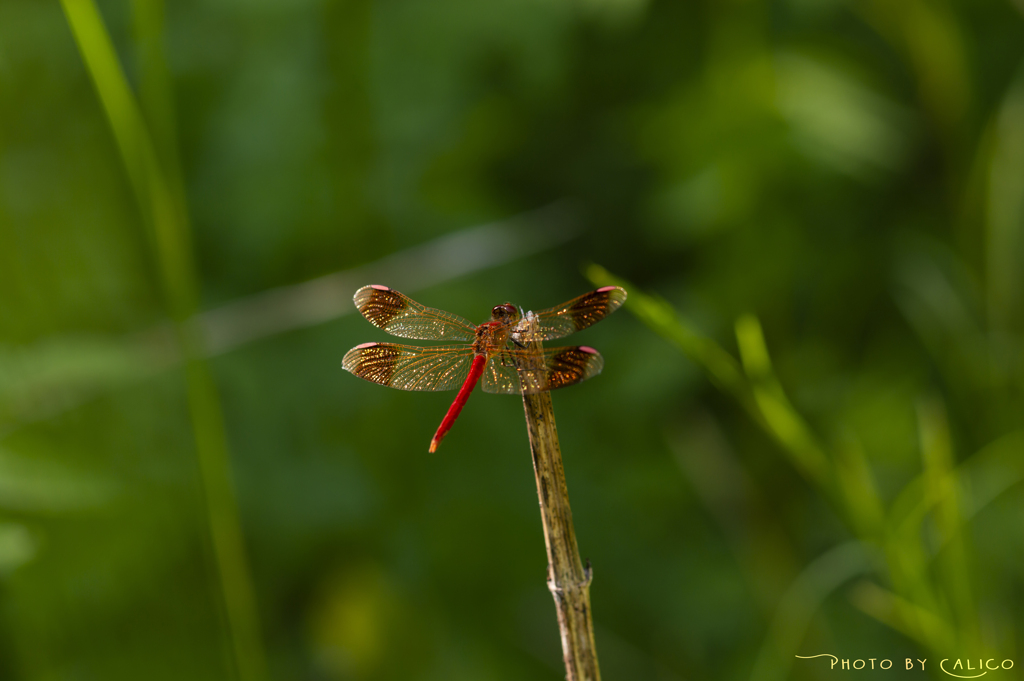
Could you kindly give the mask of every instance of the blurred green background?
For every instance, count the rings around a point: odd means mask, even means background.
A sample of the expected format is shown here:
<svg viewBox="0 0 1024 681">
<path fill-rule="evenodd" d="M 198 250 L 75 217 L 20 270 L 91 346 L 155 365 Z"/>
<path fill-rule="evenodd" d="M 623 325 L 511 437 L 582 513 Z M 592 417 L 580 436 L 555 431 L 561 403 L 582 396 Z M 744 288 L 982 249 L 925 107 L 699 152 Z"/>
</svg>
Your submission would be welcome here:
<svg viewBox="0 0 1024 681">
<path fill-rule="evenodd" d="M 479 323 L 501 301 L 539 310 L 615 280 L 629 282 L 625 309 L 571 340 L 600 348 L 607 362 L 603 376 L 553 395 L 582 556 L 594 565 L 592 596 L 599 654 L 605 679 L 825 679 L 836 673 L 820 655 L 895 661 L 890 674 L 937 679 L 940 658 L 1018 659 L 1024 632 L 1024 345 L 1024 4 L 1017 0 L 333 0 L 209 2 L 1 0 L 0 34 L 0 678 L 15 681 L 149 679 L 467 680 L 560 679 L 564 675 L 520 400 L 476 394 L 436 456 L 425 449 L 453 394 L 402 393 L 363 382 L 339 369 L 347 348 L 386 336 L 354 313 L 350 296 L 361 284 L 382 283 Z M 905 672 L 906 657 L 928 660 L 926 672 Z"/>
</svg>

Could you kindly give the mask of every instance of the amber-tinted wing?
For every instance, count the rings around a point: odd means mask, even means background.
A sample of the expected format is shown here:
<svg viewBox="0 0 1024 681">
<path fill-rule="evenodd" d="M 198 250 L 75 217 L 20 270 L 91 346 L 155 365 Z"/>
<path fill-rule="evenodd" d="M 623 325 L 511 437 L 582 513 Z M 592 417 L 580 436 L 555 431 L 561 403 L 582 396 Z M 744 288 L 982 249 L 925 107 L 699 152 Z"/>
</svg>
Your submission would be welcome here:
<svg viewBox="0 0 1024 681">
<path fill-rule="evenodd" d="M 619 308 L 626 299 L 627 295 L 625 290 L 616 286 L 607 286 L 583 295 L 565 303 L 536 313 L 540 340 L 550 340 L 564 337 L 581 330 L 599 321 Z"/>
<path fill-rule="evenodd" d="M 482 380 L 482 388 L 485 392 L 503 394 L 530 394 L 559 388 L 581 382 L 600 373 L 603 367 L 603 358 L 595 349 L 585 346 L 571 347 L 544 348 L 539 358 L 533 357 L 531 351 L 517 348 L 505 350 L 491 358 L 486 364 Z M 518 366 L 532 367 L 523 371 L 518 370 Z"/>
<path fill-rule="evenodd" d="M 359 288 L 354 297 L 355 305 L 362 315 L 374 325 L 393 335 L 405 338 L 425 340 L 466 341 L 474 340 L 476 327 L 464 318 L 444 311 L 423 306 L 397 291 L 381 285 L 372 285 Z"/>
<path fill-rule="evenodd" d="M 378 384 L 402 390 L 417 391 L 445 391 L 459 388 L 467 376 L 474 354 L 471 346 L 418 347 L 386 343 L 365 343 L 350 349 L 343 358 L 342 367 L 357 376 Z"/>
</svg>

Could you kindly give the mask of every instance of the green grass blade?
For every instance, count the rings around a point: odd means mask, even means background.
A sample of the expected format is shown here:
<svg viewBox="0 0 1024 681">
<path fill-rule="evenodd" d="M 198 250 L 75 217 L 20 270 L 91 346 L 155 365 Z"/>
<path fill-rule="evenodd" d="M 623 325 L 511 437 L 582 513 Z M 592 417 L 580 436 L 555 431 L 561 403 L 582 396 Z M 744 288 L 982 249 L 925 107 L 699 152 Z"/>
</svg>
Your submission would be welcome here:
<svg viewBox="0 0 1024 681">
<path fill-rule="evenodd" d="M 933 517 L 943 549 L 938 562 L 938 575 L 950 600 L 950 605 L 957 618 L 960 630 L 965 639 L 959 642 L 966 650 L 977 651 L 977 611 L 971 590 L 965 522 L 961 513 L 961 482 L 953 464 L 952 445 L 944 405 L 935 397 L 922 401 L 918 408 L 926 497 L 934 503 Z"/>
<path fill-rule="evenodd" d="M 750 381 L 756 402 L 772 435 L 778 441 L 797 469 L 823 489 L 830 490 L 832 486 L 831 466 L 821 447 L 808 426 L 789 401 L 781 385 L 773 373 L 769 355 L 759 320 L 752 315 L 743 315 L 736 322 L 735 329 L 743 366 Z"/>
<path fill-rule="evenodd" d="M 591 264 L 586 269 L 586 275 L 591 282 L 598 286 L 615 285 L 624 287 L 630 293 L 626 305 L 629 310 L 650 328 L 674 344 L 686 355 L 703 368 L 714 385 L 725 392 L 732 394 L 748 411 L 754 418 L 760 421 L 761 417 L 750 390 L 744 378 L 742 369 L 736 359 L 713 340 L 700 335 L 681 319 L 667 301 L 644 292 L 630 283 L 613 275 L 599 265 Z"/>
<path fill-rule="evenodd" d="M 266 667 L 255 602 L 232 479 L 223 418 L 215 385 L 204 361 L 201 344 L 186 322 L 196 312 L 197 280 L 193 264 L 186 208 L 181 194 L 172 188 L 182 183 L 170 180 L 166 168 L 162 164 L 95 3 L 90 0 L 62 0 L 63 10 L 108 119 L 144 220 L 151 230 L 165 296 L 176 325 L 176 335 L 186 362 L 187 393 L 212 543 L 220 581 L 234 667 L 242 681 L 260 681 L 266 677 Z M 160 20 L 148 16 L 148 27 Z"/>
<path fill-rule="evenodd" d="M 827 597 L 853 578 L 871 569 L 870 561 L 863 544 L 853 541 L 833 548 L 810 563 L 793 582 L 781 597 L 766 638 L 758 655 L 751 677 L 752 681 L 779 681 L 790 678 L 790 669 L 795 655 L 800 653 L 802 644 L 815 614 Z M 828 651 L 812 650 L 808 654 Z"/>
</svg>

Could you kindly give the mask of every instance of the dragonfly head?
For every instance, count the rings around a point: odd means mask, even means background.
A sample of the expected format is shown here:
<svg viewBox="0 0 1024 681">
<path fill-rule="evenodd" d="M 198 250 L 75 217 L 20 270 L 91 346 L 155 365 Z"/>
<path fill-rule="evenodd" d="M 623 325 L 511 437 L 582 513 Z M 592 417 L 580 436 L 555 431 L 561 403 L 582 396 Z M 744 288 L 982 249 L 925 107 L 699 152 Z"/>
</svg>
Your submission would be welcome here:
<svg viewBox="0 0 1024 681">
<path fill-rule="evenodd" d="M 496 306 L 492 309 L 492 321 L 509 322 L 513 322 L 517 321 L 519 317 L 519 313 L 516 307 L 509 303 Z"/>
</svg>

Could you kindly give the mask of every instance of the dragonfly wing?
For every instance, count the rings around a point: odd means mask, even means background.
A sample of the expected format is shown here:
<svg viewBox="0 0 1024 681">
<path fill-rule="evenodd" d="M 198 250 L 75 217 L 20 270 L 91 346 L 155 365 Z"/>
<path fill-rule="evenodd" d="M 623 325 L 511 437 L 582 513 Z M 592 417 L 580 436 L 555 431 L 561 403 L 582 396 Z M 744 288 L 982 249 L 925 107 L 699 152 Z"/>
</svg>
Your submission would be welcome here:
<svg viewBox="0 0 1024 681">
<path fill-rule="evenodd" d="M 619 308 L 626 299 L 627 295 L 625 290 L 616 286 L 607 286 L 585 294 L 563 304 L 535 313 L 538 319 L 539 340 L 551 340 L 564 337 L 588 327 L 599 321 Z"/>
<path fill-rule="evenodd" d="M 357 376 L 378 384 L 402 390 L 417 391 L 444 391 L 460 388 L 468 373 L 474 356 L 472 346 L 454 346 L 420 347 L 386 343 L 365 343 L 349 350 L 343 358 L 342 367 Z"/>
<path fill-rule="evenodd" d="M 544 348 L 540 358 L 533 357 L 531 350 L 519 349 L 507 349 L 491 358 L 485 368 L 482 381 L 482 388 L 485 392 L 503 394 L 532 394 L 548 390 L 552 390 L 581 382 L 600 373 L 603 367 L 603 358 L 595 349 L 585 346 Z M 520 371 L 519 366 L 528 367 Z"/>
<path fill-rule="evenodd" d="M 362 315 L 374 325 L 393 335 L 405 338 L 424 340 L 463 341 L 474 341 L 476 328 L 472 323 L 457 315 L 433 308 L 426 307 L 398 292 L 385 286 L 371 285 L 360 288 L 354 296 L 355 305 Z"/>
<path fill-rule="evenodd" d="M 486 364 L 481 382 L 482 391 L 497 394 L 521 394 L 520 379 L 514 358 L 510 351 L 503 351 L 493 356 Z"/>
</svg>

